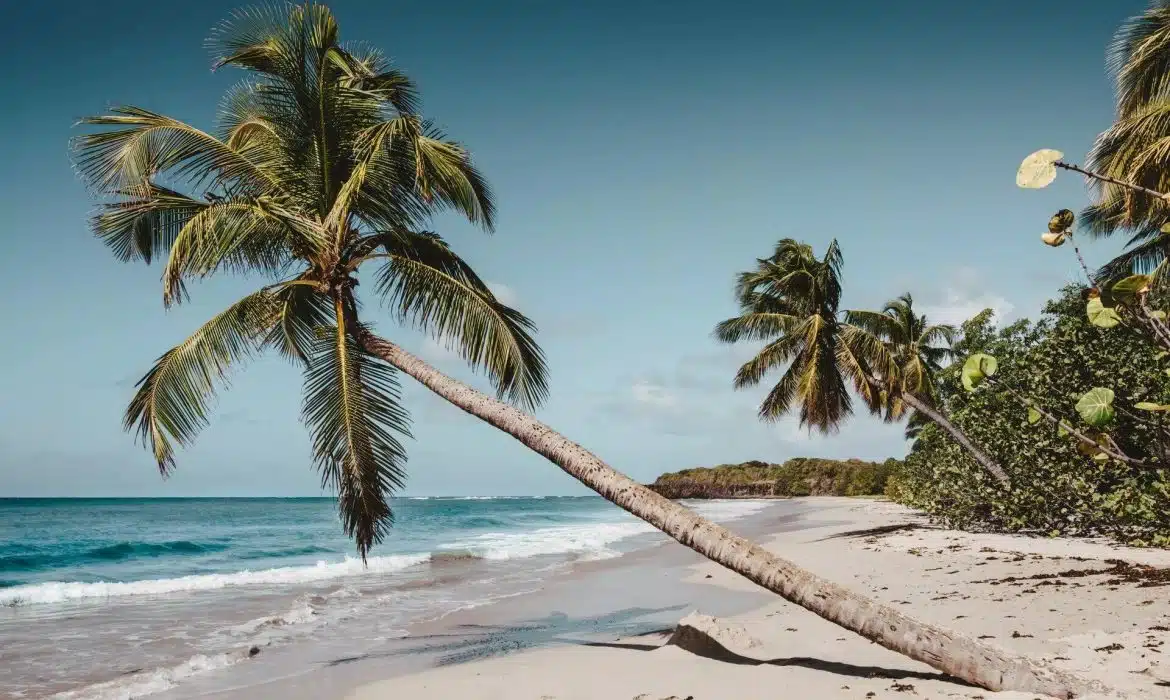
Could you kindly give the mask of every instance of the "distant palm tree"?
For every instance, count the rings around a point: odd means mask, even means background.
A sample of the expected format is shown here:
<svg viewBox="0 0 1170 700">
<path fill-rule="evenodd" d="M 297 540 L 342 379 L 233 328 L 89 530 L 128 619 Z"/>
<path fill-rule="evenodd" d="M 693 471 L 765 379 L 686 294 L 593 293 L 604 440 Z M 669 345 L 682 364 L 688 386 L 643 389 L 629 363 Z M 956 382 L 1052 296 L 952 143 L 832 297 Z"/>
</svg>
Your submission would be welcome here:
<svg viewBox="0 0 1170 700">
<path fill-rule="evenodd" d="M 714 336 L 722 342 L 768 341 L 758 354 L 739 368 L 734 380 L 735 389 L 756 386 L 771 371 L 786 366 L 786 371 L 760 404 L 759 417 L 766 421 L 775 421 L 799 406 L 800 424 L 825 433 L 834 432 L 853 409 L 849 389 L 849 368 L 842 360 L 840 335 L 843 329 L 837 317 L 841 294 L 840 273 L 842 258 L 836 240 L 831 242 L 822 259 L 817 259 L 809 245 L 790 239 L 782 239 L 777 244 L 771 257 L 757 260 L 755 269 L 738 274 L 735 293 L 742 314 L 716 325 Z M 877 398 L 862 382 L 862 396 L 876 407 Z"/>
<path fill-rule="evenodd" d="M 1090 170 L 1161 192 L 1170 192 L 1170 0 L 1158 0 L 1144 12 L 1126 22 L 1116 34 L 1108 55 L 1108 67 L 1116 82 L 1117 115 L 1114 123 L 1096 139 L 1086 164 Z M 1086 231 L 1099 238 L 1125 232 L 1129 237 L 1125 251 L 1102 268 L 1100 276 L 1107 279 L 1139 272 L 1154 272 L 1170 251 L 1170 239 L 1161 234 L 1160 227 L 1170 220 L 1170 207 L 1166 202 L 1122 187 L 1093 180 L 1092 184 L 1097 200 L 1081 214 Z"/>
<path fill-rule="evenodd" d="M 906 431 L 908 436 L 917 434 L 926 420 L 936 423 L 961 445 L 993 476 L 1004 486 L 1010 486 L 1010 479 L 998 464 L 975 446 L 965 434 L 948 419 L 938 403 L 937 376 L 946 362 L 954 358 L 951 346 L 959 331 L 953 326 L 945 324 L 931 325 L 926 316 L 915 313 L 911 294 L 907 293 L 887 303 L 881 312 L 855 310 L 845 311 L 846 329 L 843 334 L 847 345 L 866 349 L 872 356 L 876 340 L 882 344 L 881 362 L 893 364 L 895 371 L 880 383 L 886 398 L 883 406 L 886 420 L 898 420 L 911 412 Z"/>
<path fill-rule="evenodd" d="M 906 293 L 886 304 L 881 312 L 862 310 L 849 310 L 845 312 L 845 320 L 853 332 L 862 331 L 882 340 L 899 370 L 900 391 L 889 403 L 887 410 L 890 419 L 897 420 L 905 415 L 907 406 L 901 395 L 909 393 L 930 404 L 936 403 L 936 376 L 953 356 L 950 346 L 957 334 L 957 328 L 948 324 L 930 325 L 926 317 L 914 311 L 912 295 Z"/>
<path fill-rule="evenodd" d="M 809 245 L 783 238 L 769 258 L 757 260 L 756 268 L 738 275 L 735 294 L 742 314 L 717 324 L 714 334 L 719 341 L 733 343 L 745 340 L 768 341 L 761 351 L 738 369 L 733 385 L 738 388 L 758 385 L 770 371 L 786 367 L 784 373 L 763 400 L 758 413 L 765 421 L 774 421 L 799 405 L 800 424 L 830 434 L 852 413 L 850 388 L 861 398 L 870 412 L 894 421 L 903 417 L 908 407 L 940 425 L 975 458 L 980 465 L 1006 487 L 1010 483 L 1005 472 L 934 406 L 934 375 L 949 356 L 949 348 L 937 346 L 938 341 L 949 342 L 956 330 L 948 326 L 932 326 L 914 312 L 909 294 L 887 304 L 883 312 L 850 311 L 839 317 L 842 256 L 836 240 L 830 243 L 823 259 L 817 259 Z"/>
<path fill-rule="evenodd" d="M 381 265 L 374 275 L 375 298 L 389 305 L 397 320 L 454 343 L 466 361 L 487 374 L 500 396 L 530 409 L 547 397 L 546 368 L 528 319 L 500 302 L 471 268 L 438 235 L 422 230 L 430 213 L 446 207 L 490 230 L 494 212 L 488 187 L 462 148 L 418 116 L 414 86 L 375 51 L 344 48 L 333 15 L 322 5 L 310 4 L 239 13 L 212 36 L 219 66 L 240 65 L 257 78 L 230 93 L 218 137 L 142 108 L 124 107 L 83 123 L 105 128 L 77 139 L 77 168 L 103 201 L 93 229 L 123 261 L 167 258 L 163 272 L 164 302 L 182 302 L 188 282 L 226 271 L 260 273 L 270 281 L 207 322 L 183 343 L 163 354 L 141 381 L 125 416 L 126 427 L 138 431 L 165 474 L 174 466 L 174 444 L 186 445 L 208 421 L 210 397 L 232 367 L 266 349 L 276 349 L 305 368 L 304 418 L 313 435 L 313 451 L 325 485 L 337 490 L 343 522 L 363 557 L 386 533 L 392 519 L 387 496 L 402 484 L 406 455 L 399 438 L 407 434 L 407 413 L 399 400 L 397 372 L 402 371 L 462 410 L 507 433 L 609 500 L 695 551 L 820 616 L 892 649 L 983 687 L 1066 695 L 1076 682 L 1016 656 L 909 618 L 899 611 L 826 581 L 638 484 L 527 413 L 451 379 L 391 341 L 375 336 L 360 314 L 357 276 L 366 264 Z"/>
</svg>

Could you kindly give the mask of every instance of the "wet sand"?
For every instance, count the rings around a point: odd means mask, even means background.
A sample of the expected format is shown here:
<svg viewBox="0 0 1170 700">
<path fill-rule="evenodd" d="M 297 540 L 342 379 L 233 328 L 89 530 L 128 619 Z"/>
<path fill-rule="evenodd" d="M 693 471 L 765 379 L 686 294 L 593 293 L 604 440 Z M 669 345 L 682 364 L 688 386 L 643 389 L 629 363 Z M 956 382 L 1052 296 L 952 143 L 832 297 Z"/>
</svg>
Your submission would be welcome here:
<svg viewBox="0 0 1170 700">
<path fill-rule="evenodd" d="M 706 559 L 660 535 L 639 536 L 662 543 L 640 548 L 616 558 L 581 562 L 545 580 L 537 589 L 476 608 L 455 611 L 439 619 L 409 625 L 406 637 L 362 640 L 360 652 L 340 654 L 326 645 L 294 645 L 264 649 L 253 659 L 221 672 L 210 672 L 188 680 L 171 690 L 150 697 L 162 700 L 177 700 L 190 698 L 312 700 L 341 697 L 370 682 L 542 648 L 611 641 L 667 629 L 690 610 L 727 616 L 749 612 L 775 598 L 764 590 L 731 590 L 688 579 L 692 569 Z M 813 506 L 799 501 L 779 500 L 762 511 L 734 521 L 731 528 L 751 538 L 798 529 Z M 462 567 L 482 566 L 481 562 L 444 563 L 445 574 L 458 576 Z"/>
</svg>

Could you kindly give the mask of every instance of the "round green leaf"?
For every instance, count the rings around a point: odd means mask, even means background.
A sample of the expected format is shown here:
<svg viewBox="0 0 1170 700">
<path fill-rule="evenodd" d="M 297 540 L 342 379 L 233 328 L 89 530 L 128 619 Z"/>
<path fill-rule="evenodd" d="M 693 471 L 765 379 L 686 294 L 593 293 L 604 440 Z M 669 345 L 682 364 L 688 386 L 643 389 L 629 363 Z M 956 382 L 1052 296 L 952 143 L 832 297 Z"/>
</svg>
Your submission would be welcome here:
<svg viewBox="0 0 1170 700">
<path fill-rule="evenodd" d="M 1016 180 L 1017 186 L 1029 189 L 1037 189 L 1046 187 L 1053 182 L 1056 176 L 1055 163 L 1063 158 L 1064 154 L 1052 149 L 1042 149 L 1031 154 L 1023 160 L 1018 170 Z"/>
<path fill-rule="evenodd" d="M 1149 402 L 1139 402 L 1134 405 L 1136 409 L 1145 411 L 1160 412 L 1170 411 L 1170 405 L 1167 405 Z"/>
<path fill-rule="evenodd" d="M 1088 319 L 1091 324 L 1097 327 L 1106 329 L 1115 327 L 1121 323 L 1121 319 L 1119 315 L 1113 308 L 1105 307 L 1099 297 L 1094 297 L 1087 302 L 1086 309 Z"/>
<path fill-rule="evenodd" d="M 1149 288 L 1151 281 L 1150 275 L 1143 275 L 1139 274 L 1128 277 L 1117 282 L 1112 286 L 1111 291 L 1114 299 L 1120 303 L 1129 303 L 1136 299 L 1138 295 Z"/>
<path fill-rule="evenodd" d="M 1112 405 L 1115 395 L 1113 391 L 1106 388 L 1096 387 L 1085 393 L 1077 402 L 1075 408 L 1086 423 L 1096 428 L 1107 424 L 1114 418 L 1114 409 Z"/>
<path fill-rule="evenodd" d="M 1154 319 L 1163 321 L 1166 320 L 1167 315 L 1165 311 L 1161 310 L 1152 310 L 1149 315 Z"/>
<path fill-rule="evenodd" d="M 1063 422 L 1058 425 L 1057 433 L 1060 438 L 1066 436 L 1070 433 Z"/>
<path fill-rule="evenodd" d="M 1039 411 L 1032 407 L 1028 407 L 1027 416 L 1027 422 L 1030 424 L 1035 424 L 1040 421 L 1042 417 Z"/>
<path fill-rule="evenodd" d="M 988 354 L 978 353 L 968 357 L 964 364 L 961 375 L 961 381 L 966 391 L 973 391 L 986 377 L 994 375 L 997 370 L 997 360 Z"/>
</svg>

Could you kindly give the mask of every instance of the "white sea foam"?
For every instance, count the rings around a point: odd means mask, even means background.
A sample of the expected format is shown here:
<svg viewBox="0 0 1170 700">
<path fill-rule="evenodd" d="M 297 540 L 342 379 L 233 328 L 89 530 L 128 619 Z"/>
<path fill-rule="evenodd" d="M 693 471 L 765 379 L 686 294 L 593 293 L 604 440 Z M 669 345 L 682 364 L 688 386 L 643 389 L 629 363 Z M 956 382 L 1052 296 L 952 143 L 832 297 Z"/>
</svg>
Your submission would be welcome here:
<svg viewBox="0 0 1170 700">
<path fill-rule="evenodd" d="M 197 655 L 178 665 L 132 675 L 51 696 L 53 700 L 128 700 L 165 691 L 175 687 L 183 680 L 198 674 L 227 667 L 239 662 L 247 658 L 247 651 L 213 655 Z"/>
<path fill-rule="evenodd" d="M 712 520 L 723 522 L 737 519 L 755 514 L 776 503 L 776 500 L 756 499 L 733 500 L 690 500 L 682 501 L 683 504 L 703 517 Z"/>
<path fill-rule="evenodd" d="M 519 532 L 498 532 L 486 533 L 467 538 L 448 545 L 452 549 L 464 549 L 490 560 L 505 560 L 545 555 L 575 553 L 584 554 L 604 552 L 608 545 L 631 536 L 654 531 L 653 527 L 641 522 L 634 521 L 617 523 L 595 523 L 576 525 L 557 526 Z"/>
<path fill-rule="evenodd" d="M 18 586 L 0 590 L 0 606 L 53 603 L 80 599 L 169 594 L 182 592 L 214 590 L 238 586 L 303 584 L 371 573 L 387 573 L 401 570 L 427 561 L 429 555 L 395 555 L 369 558 L 367 567 L 358 559 L 349 557 L 339 562 L 319 562 L 314 566 L 284 567 L 253 571 L 246 570 L 231 573 L 196 575 L 173 578 L 153 579 L 130 582 L 51 582 Z"/>
</svg>

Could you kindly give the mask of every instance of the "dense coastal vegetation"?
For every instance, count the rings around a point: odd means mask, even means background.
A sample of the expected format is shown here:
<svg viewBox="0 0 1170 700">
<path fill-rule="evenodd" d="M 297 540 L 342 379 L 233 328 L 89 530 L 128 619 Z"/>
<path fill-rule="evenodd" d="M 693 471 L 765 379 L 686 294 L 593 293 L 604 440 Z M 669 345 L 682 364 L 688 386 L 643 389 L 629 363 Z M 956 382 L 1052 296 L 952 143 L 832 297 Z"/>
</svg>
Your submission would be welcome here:
<svg viewBox="0 0 1170 700">
<path fill-rule="evenodd" d="M 660 495 L 675 499 L 734 498 L 780 498 L 806 496 L 852 496 L 884 494 L 889 477 L 900 464 L 892 458 L 881 463 L 863 461 L 858 459 L 840 460 L 801 457 L 790 459 L 778 465 L 759 461 L 686 469 L 661 475 L 649 487 Z"/>
</svg>

